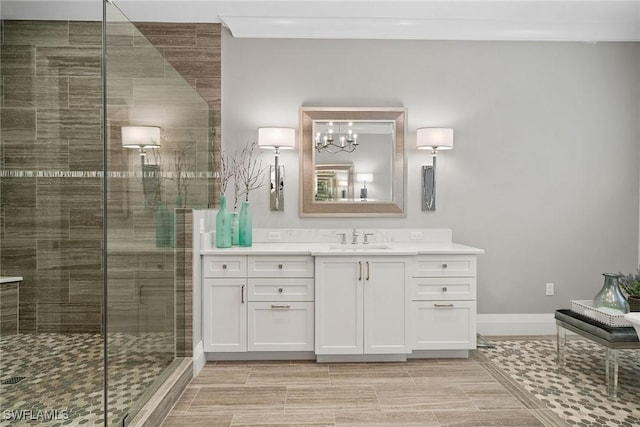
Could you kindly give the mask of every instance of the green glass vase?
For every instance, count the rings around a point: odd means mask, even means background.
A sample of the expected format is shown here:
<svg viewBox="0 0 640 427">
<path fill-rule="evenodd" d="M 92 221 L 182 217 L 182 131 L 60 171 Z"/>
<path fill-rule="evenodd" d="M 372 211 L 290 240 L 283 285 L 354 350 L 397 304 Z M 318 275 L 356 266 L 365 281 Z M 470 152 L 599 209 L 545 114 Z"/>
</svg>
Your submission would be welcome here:
<svg viewBox="0 0 640 427">
<path fill-rule="evenodd" d="M 232 245 L 239 245 L 239 213 L 235 211 L 230 213 L 231 217 L 231 227 L 232 241 Z"/>
<path fill-rule="evenodd" d="M 628 313 L 630 309 L 629 305 L 622 293 L 619 286 L 619 274 L 604 273 L 603 275 L 605 279 L 603 287 L 594 298 L 594 306 L 598 308 L 605 308 L 618 311 L 622 313 Z"/>
<path fill-rule="evenodd" d="M 169 246 L 170 231 L 169 228 L 169 212 L 165 202 L 161 201 L 158 206 L 155 216 L 155 224 L 156 228 L 155 233 L 156 247 L 165 247 Z"/>
<path fill-rule="evenodd" d="M 252 245 L 252 216 L 249 201 L 243 201 L 242 204 L 239 217 L 239 246 L 247 247 Z"/>
<path fill-rule="evenodd" d="M 221 194 L 220 199 L 220 208 L 216 216 L 216 248 L 227 248 L 232 246 L 231 225 L 231 216 L 229 212 L 226 207 L 226 196 Z"/>
</svg>

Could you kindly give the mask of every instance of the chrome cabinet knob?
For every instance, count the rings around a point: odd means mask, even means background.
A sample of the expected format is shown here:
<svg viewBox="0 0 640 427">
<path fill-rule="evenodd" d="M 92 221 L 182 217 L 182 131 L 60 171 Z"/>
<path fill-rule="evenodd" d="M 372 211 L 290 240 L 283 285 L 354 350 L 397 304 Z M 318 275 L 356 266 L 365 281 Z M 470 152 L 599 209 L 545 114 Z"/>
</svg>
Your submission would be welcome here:
<svg viewBox="0 0 640 427">
<path fill-rule="evenodd" d="M 223 270 L 226 270 L 227 269 L 227 265 L 225 264 L 223 264 L 222 267 Z"/>
<path fill-rule="evenodd" d="M 278 288 L 278 292 L 281 293 L 283 292 L 283 288 Z"/>
<path fill-rule="evenodd" d="M 444 287 L 442 287 L 442 291 L 444 292 L 448 292 L 446 291 L 448 290 L 446 286 Z"/>
<path fill-rule="evenodd" d="M 283 267 L 282 263 L 281 265 L 280 263 L 278 266 L 278 269 L 282 269 Z"/>
<path fill-rule="evenodd" d="M 449 266 L 445 263 L 443 263 L 442 266 L 443 269 L 445 269 Z"/>
</svg>

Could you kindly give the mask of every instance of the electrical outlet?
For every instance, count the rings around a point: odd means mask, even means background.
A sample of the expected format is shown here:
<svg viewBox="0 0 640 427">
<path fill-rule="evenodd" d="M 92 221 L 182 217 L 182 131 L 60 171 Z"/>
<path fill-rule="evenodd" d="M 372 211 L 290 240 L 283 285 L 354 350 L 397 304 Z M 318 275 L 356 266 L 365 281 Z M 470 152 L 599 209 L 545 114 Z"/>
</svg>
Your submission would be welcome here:
<svg viewBox="0 0 640 427">
<path fill-rule="evenodd" d="M 410 233 L 410 239 L 413 240 L 422 240 L 422 232 L 416 231 L 414 231 Z"/>
<path fill-rule="evenodd" d="M 267 235 L 268 240 L 279 240 L 281 239 L 281 235 L 280 232 L 270 231 L 272 232 L 268 232 L 268 237 Z"/>
<path fill-rule="evenodd" d="M 546 283 L 546 295 L 549 296 L 553 296 L 554 294 L 554 283 Z"/>
</svg>

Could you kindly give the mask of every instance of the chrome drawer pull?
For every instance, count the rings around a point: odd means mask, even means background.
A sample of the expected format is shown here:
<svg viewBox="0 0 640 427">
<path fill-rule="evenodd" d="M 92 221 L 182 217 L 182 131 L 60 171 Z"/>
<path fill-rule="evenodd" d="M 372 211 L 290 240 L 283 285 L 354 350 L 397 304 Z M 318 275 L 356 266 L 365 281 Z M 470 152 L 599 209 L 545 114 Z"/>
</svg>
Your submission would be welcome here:
<svg viewBox="0 0 640 427">
<path fill-rule="evenodd" d="M 440 304 L 434 303 L 434 307 L 439 308 L 452 308 L 455 306 L 452 304 Z"/>
<path fill-rule="evenodd" d="M 274 309 L 289 309 L 291 308 L 290 304 L 282 305 L 271 304 L 271 308 Z"/>
<path fill-rule="evenodd" d="M 281 293 L 283 292 L 283 288 L 278 288 L 278 292 Z"/>
<path fill-rule="evenodd" d="M 445 263 L 443 263 L 442 266 L 443 269 L 445 269 L 449 266 Z"/>
<path fill-rule="evenodd" d="M 243 303 L 245 302 L 244 295 L 245 285 L 243 284 L 241 287 L 241 303 L 245 304 Z"/>
<path fill-rule="evenodd" d="M 444 287 L 442 287 L 442 291 L 444 292 L 448 292 L 446 291 L 448 290 L 446 286 Z"/>
</svg>

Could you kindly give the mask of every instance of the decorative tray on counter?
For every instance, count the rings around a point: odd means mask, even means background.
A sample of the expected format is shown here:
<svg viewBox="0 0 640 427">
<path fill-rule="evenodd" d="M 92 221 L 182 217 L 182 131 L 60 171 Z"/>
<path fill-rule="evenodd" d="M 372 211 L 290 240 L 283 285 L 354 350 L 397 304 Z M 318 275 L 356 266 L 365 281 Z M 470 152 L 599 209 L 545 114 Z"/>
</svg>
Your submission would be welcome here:
<svg viewBox="0 0 640 427">
<path fill-rule="evenodd" d="M 592 300 L 571 300 L 571 311 L 575 312 L 602 323 L 611 327 L 631 327 L 632 325 L 624 318 L 624 314 L 618 310 L 611 309 L 604 307 L 595 307 Z"/>
</svg>

